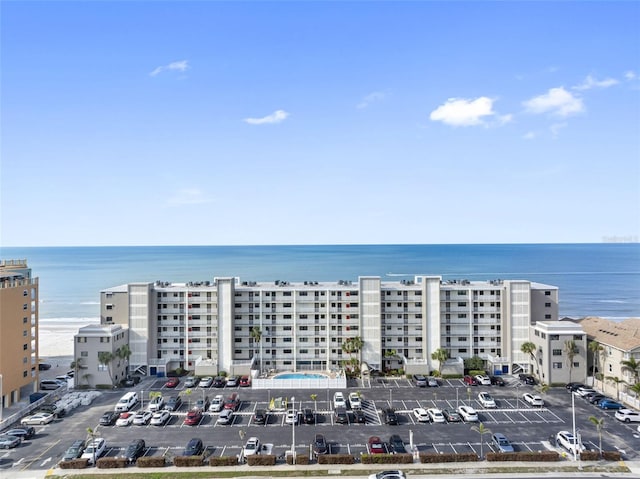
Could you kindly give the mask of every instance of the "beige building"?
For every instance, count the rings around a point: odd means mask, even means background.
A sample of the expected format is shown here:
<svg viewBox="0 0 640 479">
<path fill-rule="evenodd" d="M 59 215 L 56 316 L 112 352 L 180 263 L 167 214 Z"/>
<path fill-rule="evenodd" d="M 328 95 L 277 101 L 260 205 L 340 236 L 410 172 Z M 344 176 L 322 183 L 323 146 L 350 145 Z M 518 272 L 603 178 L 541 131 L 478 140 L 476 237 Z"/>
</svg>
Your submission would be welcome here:
<svg viewBox="0 0 640 479">
<path fill-rule="evenodd" d="M 100 385 L 118 384 L 121 380 L 127 376 L 127 359 L 119 356 L 118 352 L 121 347 L 128 344 L 129 336 L 127 330 L 120 325 L 89 325 L 79 329 L 78 333 L 74 337 L 74 356 L 77 366 L 76 385 L 81 386 L 93 387 Z M 113 358 L 109 363 L 100 363 L 100 352 L 106 352 L 111 354 Z"/>
<path fill-rule="evenodd" d="M 536 345 L 535 360 L 533 374 L 543 383 L 551 385 L 558 384 L 565 384 L 569 382 L 585 382 L 587 374 L 587 336 L 580 325 L 570 321 L 538 321 L 532 327 L 533 334 L 530 341 Z M 570 341 L 574 343 L 573 358 L 569 353 L 567 347 Z"/>
<path fill-rule="evenodd" d="M 402 369 L 408 372 L 428 372 L 438 368 L 438 363 L 430 357 L 437 348 L 445 348 L 451 358 L 482 357 L 494 369 L 504 373 L 517 372 L 529 367 L 529 358 L 520 351 L 521 344 L 529 340 L 530 326 L 537 321 L 553 321 L 558 319 L 558 291 L 557 287 L 520 280 L 497 280 L 489 281 L 443 280 L 440 276 L 419 276 L 410 280 L 386 281 L 374 276 L 359 277 L 357 281 L 344 280 L 320 282 L 310 281 L 291 283 L 287 281 L 255 282 L 232 277 L 215 278 L 211 281 L 176 283 L 161 281 L 153 283 L 131 283 L 101 291 L 101 325 L 118 324 L 128 328 L 131 370 L 153 375 L 179 368 L 193 370 L 198 363 L 205 362 L 209 368 L 236 374 L 245 374 L 252 370 L 300 371 L 337 369 L 354 356 L 371 369 Z M 353 338 L 362 339 L 362 351 L 353 354 L 342 346 Z"/>
<path fill-rule="evenodd" d="M 633 358 L 640 363 L 640 318 L 632 318 L 622 321 L 613 321 L 597 317 L 586 317 L 578 322 L 589 337 L 589 342 L 597 342 L 603 347 L 597 357 L 590 356 L 589 371 L 594 371 L 603 375 L 597 375 L 593 383 L 607 394 L 621 398 L 627 389 L 626 385 L 632 385 L 635 381 L 633 373 L 622 367 L 622 362 Z"/>
<path fill-rule="evenodd" d="M 37 390 L 38 380 L 38 278 L 32 278 L 30 269 L 26 260 L 1 260 L 0 265 L 0 384 L 3 407 L 8 407 L 22 398 Z"/>
</svg>

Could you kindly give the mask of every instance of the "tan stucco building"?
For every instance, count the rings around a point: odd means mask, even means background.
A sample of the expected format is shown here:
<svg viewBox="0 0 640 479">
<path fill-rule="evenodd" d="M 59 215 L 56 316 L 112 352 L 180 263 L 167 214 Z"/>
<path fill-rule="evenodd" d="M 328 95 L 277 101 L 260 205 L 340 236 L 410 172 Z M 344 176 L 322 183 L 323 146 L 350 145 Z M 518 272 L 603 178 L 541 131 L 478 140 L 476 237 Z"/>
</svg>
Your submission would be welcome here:
<svg viewBox="0 0 640 479">
<path fill-rule="evenodd" d="M 37 390 L 39 376 L 38 371 L 38 278 L 32 278 L 30 269 L 26 260 L 1 260 L 0 268 L 0 385 L 3 407 L 8 407 L 22 398 Z"/>
</svg>

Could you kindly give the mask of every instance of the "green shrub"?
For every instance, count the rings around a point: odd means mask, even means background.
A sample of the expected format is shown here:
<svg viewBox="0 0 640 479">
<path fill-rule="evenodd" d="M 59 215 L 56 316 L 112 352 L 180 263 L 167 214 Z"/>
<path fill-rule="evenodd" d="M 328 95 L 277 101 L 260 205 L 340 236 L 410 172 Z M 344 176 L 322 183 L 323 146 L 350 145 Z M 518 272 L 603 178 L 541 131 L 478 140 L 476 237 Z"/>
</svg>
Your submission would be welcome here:
<svg viewBox="0 0 640 479">
<path fill-rule="evenodd" d="M 222 456 L 218 457 L 212 456 L 209 459 L 209 466 L 233 466 L 238 465 L 238 456 Z"/>
<path fill-rule="evenodd" d="M 167 464 L 164 456 L 145 456 L 139 458 L 136 462 L 136 467 L 146 468 L 150 468 L 163 467 Z"/>
<path fill-rule="evenodd" d="M 204 455 L 199 455 L 197 456 L 175 456 L 173 462 L 174 466 L 179 467 L 189 467 L 202 466 L 204 463 Z"/>
<path fill-rule="evenodd" d="M 355 459 L 353 455 L 347 454 L 327 454 L 323 455 L 318 455 L 318 464 L 355 464 Z"/>
<path fill-rule="evenodd" d="M 309 460 L 309 456 L 305 454 L 296 454 L 296 465 L 308 465 L 310 461 Z M 292 455 L 287 455 L 286 457 L 286 461 L 288 465 L 293 465 L 293 459 Z"/>
<path fill-rule="evenodd" d="M 59 467 L 62 469 L 83 469 L 87 467 L 88 467 L 88 459 L 84 459 L 78 458 L 79 459 L 75 459 L 67 461 L 63 461 L 59 463 Z"/>
<path fill-rule="evenodd" d="M 436 453 L 424 453 L 419 455 L 421 463 L 437 463 L 460 462 L 474 462 L 478 461 L 478 456 L 474 453 L 463 453 L 459 454 L 455 453 L 444 453 L 440 454 Z"/>
<path fill-rule="evenodd" d="M 361 454 L 361 460 L 362 464 L 408 464 L 413 463 L 413 456 L 410 454 Z"/>
<path fill-rule="evenodd" d="M 247 464 L 250 466 L 272 466 L 276 464 L 276 455 L 256 454 L 258 455 L 251 455 L 247 457 Z"/>
<path fill-rule="evenodd" d="M 490 462 L 509 461 L 538 462 L 551 462 L 560 460 L 560 455 L 555 451 L 523 451 L 519 452 L 500 453 L 492 452 L 486 453 L 486 460 Z"/>
<path fill-rule="evenodd" d="M 114 388 L 114 386 L 109 384 L 96 384 L 94 389 L 110 390 Z"/>
<path fill-rule="evenodd" d="M 97 468 L 102 469 L 126 468 L 128 461 L 126 458 L 108 457 L 104 457 L 97 460 L 96 463 Z"/>
</svg>

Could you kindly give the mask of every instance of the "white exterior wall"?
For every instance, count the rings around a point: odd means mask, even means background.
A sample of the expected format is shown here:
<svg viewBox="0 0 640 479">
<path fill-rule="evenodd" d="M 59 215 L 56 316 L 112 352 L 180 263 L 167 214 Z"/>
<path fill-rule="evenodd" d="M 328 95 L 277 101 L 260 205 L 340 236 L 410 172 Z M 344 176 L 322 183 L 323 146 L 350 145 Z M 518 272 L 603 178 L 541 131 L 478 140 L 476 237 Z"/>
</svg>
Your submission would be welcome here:
<svg viewBox="0 0 640 479">
<path fill-rule="evenodd" d="M 218 361 L 219 371 L 230 371 L 233 366 L 234 334 L 234 329 L 233 325 L 234 319 L 233 309 L 234 305 L 234 278 L 217 278 L 218 290 L 218 315 L 219 321 L 218 326 L 219 330 L 218 339 Z"/>
<path fill-rule="evenodd" d="M 381 314 L 380 277 L 360 277 L 360 295 L 361 327 L 363 344 L 362 361 L 366 363 L 372 368 L 381 369 L 382 365 L 382 336 L 380 314 Z"/>
<path fill-rule="evenodd" d="M 530 327 L 530 283 L 523 281 L 507 281 L 508 306 L 508 316 L 505 321 L 506 327 L 509 331 L 511 354 L 512 363 L 522 364 L 529 363 L 529 357 L 521 351 L 522 344 L 529 341 Z"/>
<path fill-rule="evenodd" d="M 134 368 L 138 366 L 147 364 L 147 358 L 153 354 L 153 350 L 150 346 L 150 338 L 156 337 L 156 329 L 151 323 L 152 319 L 151 312 L 151 299 L 152 291 L 149 283 L 135 283 L 129 285 L 128 293 L 129 303 L 129 346 L 132 353 L 128 363 Z"/>
</svg>

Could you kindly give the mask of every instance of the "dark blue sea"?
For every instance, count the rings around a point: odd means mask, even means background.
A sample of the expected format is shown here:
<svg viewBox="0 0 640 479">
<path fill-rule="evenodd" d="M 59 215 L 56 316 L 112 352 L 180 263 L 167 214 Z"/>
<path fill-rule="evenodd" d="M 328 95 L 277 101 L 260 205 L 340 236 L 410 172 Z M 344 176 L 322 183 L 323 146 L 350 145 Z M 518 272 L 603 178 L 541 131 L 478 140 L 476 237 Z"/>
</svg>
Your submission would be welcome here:
<svg viewBox="0 0 640 479">
<path fill-rule="evenodd" d="M 130 282 L 159 280 L 180 282 L 210 280 L 217 276 L 239 276 L 241 280 L 268 281 L 272 280 L 305 281 L 357 280 L 358 276 L 369 275 L 381 276 L 383 280 L 398 280 L 418 274 L 440 275 L 445 279 L 524 279 L 558 286 L 560 290 L 560 315 L 572 317 L 595 315 L 616 319 L 640 316 L 640 243 L 612 244 L 597 244 L 401 245 L 233 246 L 94 247 L 62 247 L 0 248 L 0 259 L 25 259 L 40 282 L 40 318 L 70 322 L 77 320 L 95 319 L 99 317 L 99 293 L 102 289 Z"/>
</svg>

